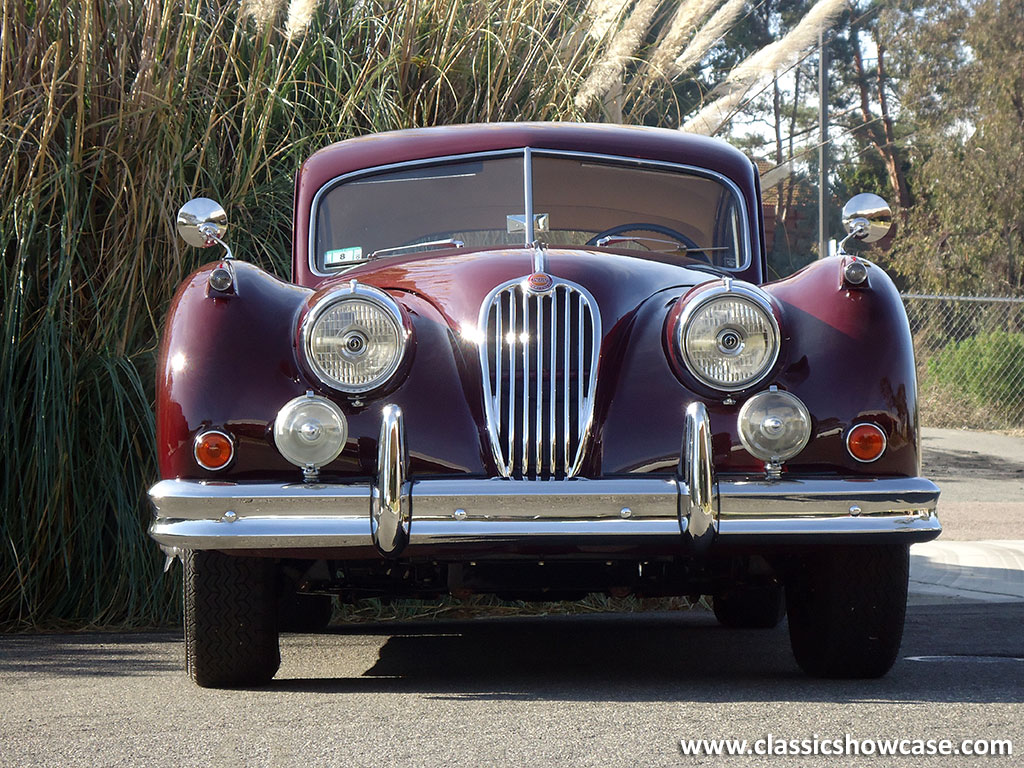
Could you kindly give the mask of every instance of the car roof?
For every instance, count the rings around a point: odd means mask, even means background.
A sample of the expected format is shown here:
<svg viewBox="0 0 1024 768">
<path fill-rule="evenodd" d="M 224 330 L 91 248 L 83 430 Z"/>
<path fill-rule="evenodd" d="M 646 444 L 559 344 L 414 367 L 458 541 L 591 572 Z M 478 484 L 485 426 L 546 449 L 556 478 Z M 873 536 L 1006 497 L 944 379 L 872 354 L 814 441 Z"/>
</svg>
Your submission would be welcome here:
<svg viewBox="0 0 1024 768">
<path fill-rule="evenodd" d="M 721 140 L 664 128 L 569 122 L 525 123 L 469 124 L 420 128 L 372 134 L 341 141 L 321 149 L 307 159 L 300 172 L 299 185 L 316 189 L 335 177 L 365 168 L 437 157 L 513 149 L 525 147 L 621 156 L 691 165 L 719 172 L 729 177 L 742 187 L 752 176 L 752 163 L 742 152 Z"/>
</svg>

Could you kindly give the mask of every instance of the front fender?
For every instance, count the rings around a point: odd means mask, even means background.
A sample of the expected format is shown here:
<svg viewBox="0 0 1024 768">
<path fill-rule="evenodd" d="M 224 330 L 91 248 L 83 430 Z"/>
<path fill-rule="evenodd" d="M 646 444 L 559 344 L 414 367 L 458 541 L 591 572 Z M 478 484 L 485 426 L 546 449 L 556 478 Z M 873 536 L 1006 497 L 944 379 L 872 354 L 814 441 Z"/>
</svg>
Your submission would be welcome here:
<svg viewBox="0 0 1024 768">
<path fill-rule="evenodd" d="M 811 444 L 789 466 L 814 472 L 840 470 L 874 475 L 913 476 L 919 474 L 918 415 L 916 374 L 913 345 L 907 316 L 897 289 L 883 269 L 871 265 L 867 283 L 859 287 L 847 287 L 842 281 L 842 257 L 819 260 L 784 280 L 763 286 L 781 306 L 787 356 L 776 383 L 803 399 L 815 421 Z M 879 460 L 867 465 L 857 462 L 845 450 L 845 434 L 856 421 L 872 421 L 882 428 L 888 438 L 888 449 Z"/>
</svg>

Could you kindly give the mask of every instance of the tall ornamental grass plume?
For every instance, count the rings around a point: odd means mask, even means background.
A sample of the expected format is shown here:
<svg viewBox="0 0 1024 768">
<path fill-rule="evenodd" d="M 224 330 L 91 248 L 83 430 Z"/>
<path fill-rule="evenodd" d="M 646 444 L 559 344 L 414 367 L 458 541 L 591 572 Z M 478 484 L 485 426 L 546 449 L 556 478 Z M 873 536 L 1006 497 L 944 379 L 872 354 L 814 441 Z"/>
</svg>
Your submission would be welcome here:
<svg viewBox="0 0 1024 768">
<path fill-rule="evenodd" d="M 848 6 L 848 0 L 819 0 L 794 28 L 780 39 L 755 52 L 733 69 L 710 95 L 715 99 L 682 125 L 682 130 L 710 135 L 721 129 L 736 113 L 742 102 L 759 83 L 768 81 L 780 71 L 796 63 L 806 51 L 815 47 L 821 31 L 830 27 Z"/>
<path fill-rule="evenodd" d="M 217 198 L 230 213 L 235 254 L 287 277 L 293 176 L 302 159 L 324 144 L 373 131 L 468 121 L 581 119 L 572 100 L 592 62 L 588 46 L 567 50 L 557 44 L 583 20 L 582 3 L 428 0 L 417 2 L 274 2 L 270 0 L 77 0 L 30 3 L 2 0 L 0 71 L 0 243 L 2 247 L 0 373 L 0 622 L 4 627 L 165 624 L 177 620 L 175 571 L 163 576 L 163 556 L 146 534 L 149 512 L 144 492 L 156 479 L 153 408 L 155 356 L 161 322 L 176 286 L 210 255 L 180 246 L 173 227 L 177 208 L 193 195 Z"/>
<path fill-rule="evenodd" d="M 176 571 L 161 575 L 163 557 L 146 535 L 149 512 L 144 491 L 157 478 L 152 407 L 159 328 L 175 288 L 210 255 L 180 246 L 173 229 L 176 210 L 194 195 L 217 198 L 229 212 L 234 253 L 287 278 L 294 172 L 305 157 L 328 143 L 374 131 L 475 121 L 619 119 L 665 125 L 679 78 L 692 77 L 678 63 L 719 0 L 641 0 L 176 0 L 0 0 L 0 291 L 3 305 L 0 373 L 0 628 L 163 624 L 177 621 Z M 654 72 L 659 86 L 636 86 L 644 72 Z M 698 61 L 719 36 L 708 37 Z"/>
</svg>

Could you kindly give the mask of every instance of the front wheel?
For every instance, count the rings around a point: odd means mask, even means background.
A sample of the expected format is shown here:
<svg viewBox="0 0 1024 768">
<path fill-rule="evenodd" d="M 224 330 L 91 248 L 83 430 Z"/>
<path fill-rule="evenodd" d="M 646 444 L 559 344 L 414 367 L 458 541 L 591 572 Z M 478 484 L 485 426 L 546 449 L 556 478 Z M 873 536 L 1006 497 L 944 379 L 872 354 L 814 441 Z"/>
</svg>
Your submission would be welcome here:
<svg viewBox="0 0 1024 768">
<path fill-rule="evenodd" d="M 902 638 L 908 588 L 909 562 L 908 545 L 891 545 L 832 548 L 797 558 L 788 573 L 785 589 L 791 646 L 797 662 L 809 675 L 831 678 L 874 678 L 884 676 L 896 661 Z"/>
<path fill-rule="evenodd" d="M 280 664 L 276 591 L 276 567 L 271 559 L 236 557 L 210 551 L 186 551 L 184 558 L 184 626 L 187 671 L 192 680 L 202 687 L 241 687 L 264 685 L 272 679 Z"/>
</svg>

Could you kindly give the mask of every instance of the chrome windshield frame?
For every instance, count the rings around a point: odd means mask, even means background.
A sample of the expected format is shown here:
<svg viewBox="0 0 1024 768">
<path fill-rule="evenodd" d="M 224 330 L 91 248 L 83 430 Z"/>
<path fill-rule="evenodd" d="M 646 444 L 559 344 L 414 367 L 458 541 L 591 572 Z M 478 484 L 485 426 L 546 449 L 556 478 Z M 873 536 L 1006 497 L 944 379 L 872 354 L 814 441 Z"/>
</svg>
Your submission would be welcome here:
<svg viewBox="0 0 1024 768">
<path fill-rule="evenodd" d="M 524 163 L 524 176 L 523 180 L 525 219 L 527 223 L 523 246 L 533 246 L 534 237 L 532 215 L 533 203 L 532 174 L 532 161 L 534 157 L 561 157 L 603 161 L 628 167 L 662 169 L 668 171 L 678 171 L 718 181 L 729 189 L 738 207 L 738 214 L 744 225 L 740 227 L 741 263 L 735 267 L 718 267 L 724 271 L 738 273 L 750 268 L 753 258 L 749 224 L 749 215 L 745 198 L 738 185 L 728 176 L 710 169 L 680 163 L 590 152 L 529 147 L 515 148 L 454 155 L 447 155 L 370 167 L 337 176 L 324 183 L 317 191 L 310 203 L 307 251 L 307 261 L 311 273 L 318 277 L 331 277 L 343 274 L 345 268 L 326 271 L 319 267 L 316 250 L 317 216 L 320 203 L 325 195 L 339 185 L 360 178 L 405 168 L 425 167 L 447 163 L 495 158 L 522 156 Z"/>
</svg>

